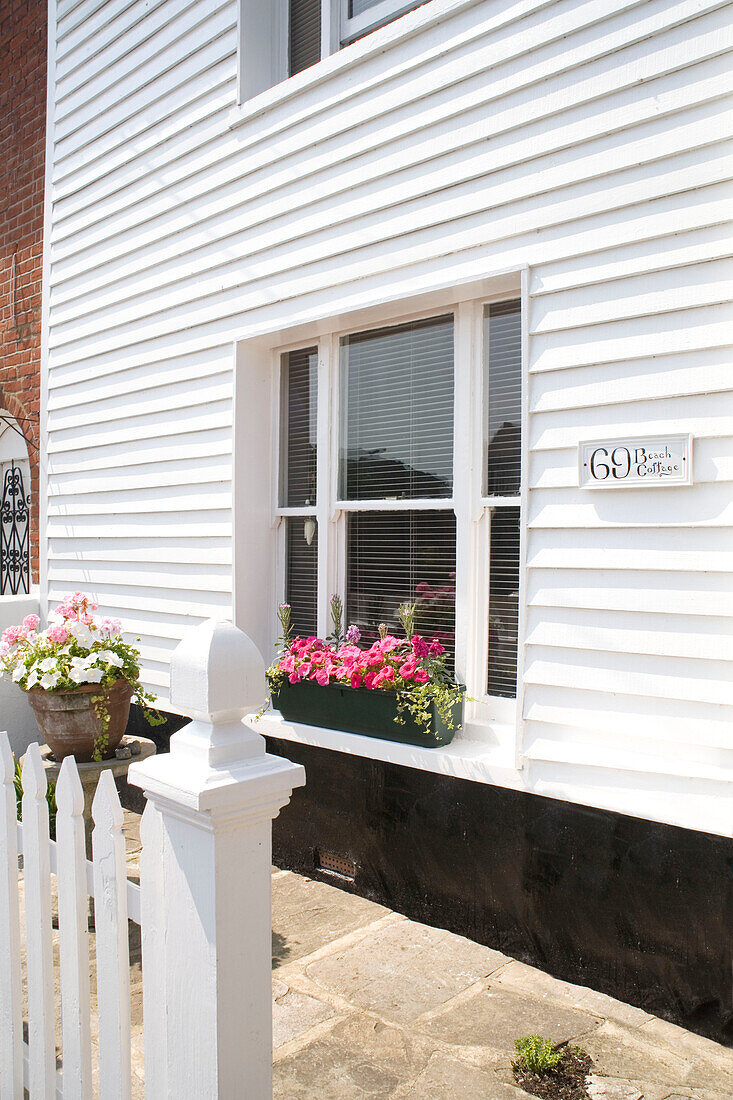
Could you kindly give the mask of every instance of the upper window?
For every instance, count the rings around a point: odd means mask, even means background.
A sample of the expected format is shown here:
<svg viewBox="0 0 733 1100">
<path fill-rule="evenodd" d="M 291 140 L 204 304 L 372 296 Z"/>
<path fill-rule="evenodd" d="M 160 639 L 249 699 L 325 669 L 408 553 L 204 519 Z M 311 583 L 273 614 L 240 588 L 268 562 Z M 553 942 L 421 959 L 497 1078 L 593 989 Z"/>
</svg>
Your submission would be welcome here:
<svg viewBox="0 0 733 1100">
<path fill-rule="evenodd" d="M 326 337 L 317 345 L 280 353 L 279 521 L 282 534 L 278 595 L 291 604 L 295 630 L 302 635 L 326 634 L 328 601 L 332 592 L 342 593 L 347 621 L 358 626 L 365 643 L 377 638 L 380 624 L 399 631 L 398 606 L 405 601 L 416 602 L 418 632 L 442 639 L 475 705 L 491 704 L 490 716 L 497 717 L 499 700 L 516 697 L 519 612 L 522 442 L 521 313 L 519 301 L 470 302 L 450 313 Z M 472 331 L 482 333 L 478 341 L 465 336 Z"/>
<path fill-rule="evenodd" d="M 265 0 L 240 0 L 240 102 L 248 99 L 269 87 L 312 66 L 324 58 L 411 10 L 421 6 L 428 0 Z"/>
</svg>

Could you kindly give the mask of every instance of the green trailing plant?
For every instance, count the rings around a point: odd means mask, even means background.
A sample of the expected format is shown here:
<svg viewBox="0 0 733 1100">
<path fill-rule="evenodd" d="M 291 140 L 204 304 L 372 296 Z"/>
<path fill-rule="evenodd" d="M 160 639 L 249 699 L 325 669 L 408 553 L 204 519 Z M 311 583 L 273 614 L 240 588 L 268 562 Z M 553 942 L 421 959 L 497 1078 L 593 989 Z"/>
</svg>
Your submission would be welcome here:
<svg viewBox="0 0 733 1100">
<path fill-rule="evenodd" d="M 56 829 L 56 817 L 57 811 L 55 790 L 56 792 L 56 783 L 52 781 L 48 781 L 46 793 L 49 815 L 49 826 L 51 839 L 55 839 Z M 17 817 L 18 821 L 22 821 L 22 799 L 23 795 L 22 778 L 22 769 L 19 759 L 13 753 L 14 773 L 14 786 L 16 795 L 17 811 Z"/>
<path fill-rule="evenodd" d="M 543 1038 L 537 1035 L 531 1035 L 515 1040 L 515 1048 L 519 1056 L 512 1064 L 513 1068 L 525 1070 L 541 1075 L 555 1072 L 563 1057 L 563 1050 L 556 1047 L 550 1039 Z"/>
</svg>

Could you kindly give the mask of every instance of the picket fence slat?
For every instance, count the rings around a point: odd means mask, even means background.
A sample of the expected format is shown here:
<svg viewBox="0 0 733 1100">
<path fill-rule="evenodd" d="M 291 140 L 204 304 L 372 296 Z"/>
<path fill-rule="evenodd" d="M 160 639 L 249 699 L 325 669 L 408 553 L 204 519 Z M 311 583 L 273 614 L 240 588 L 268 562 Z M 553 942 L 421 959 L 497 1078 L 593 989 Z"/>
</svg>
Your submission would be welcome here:
<svg viewBox="0 0 733 1100">
<path fill-rule="evenodd" d="M 15 1100 L 23 1094 L 22 982 L 20 956 L 20 930 L 18 876 L 18 849 L 16 819 L 17 807 L 14 783 L 14 762 L 7 733 L 3 731 L 0 735 L 0 1028 L 0 1100 Z"/>
<path fill-rule="evenodd" d="M 97 961 L 100 1075 L 100 1100 L 131 1100 L 131 1058 L 130 1041 L 131 1025 L 125 840 L 122 831 L 123 813 L 111 772 L 105 771 L 100 777 L 92 804 L 94 829 L 92 834 Z"/>
<path fill-rule="evenodd" d="M 22 773 L 23 796 L 22 801 L 27 963 L 29 1070 L 28 1088 L 31 1100 L 55 1100 L 56 1090 L 53 977 L 49 821 L 48 804 L 46 798 L 47 782 L 38 744 L 32 743 L 26 752 Z"/>
<path fill-rule="evenodd" d="M 168 1095 L 167 1074 L 167 1036 L 165 998 L 165 918 L 163 884 L 160 872 L 162 865 L 163 829 L 160 812 L 148 801 L 140 821 L 140 838 L 142 846 L 140 865 L 142 927 L 146 930 L 142 939 L 143 993 L 143 1016 L 145 1063 L 145 1093 L 147 1100 L 157 1100 Z"/>
<path fill-rule="evenodd" d="M 91 1100 L 92 1085 L 87 870 L 84 818 L 84 793 L 75 759 L 67 756 L 62 763 L 56 788 L 57 815 L 55 852 L 57 867 L 63 1068 L 64 1076 L 62 1093 L 65 1100 Z"/>
</svg>

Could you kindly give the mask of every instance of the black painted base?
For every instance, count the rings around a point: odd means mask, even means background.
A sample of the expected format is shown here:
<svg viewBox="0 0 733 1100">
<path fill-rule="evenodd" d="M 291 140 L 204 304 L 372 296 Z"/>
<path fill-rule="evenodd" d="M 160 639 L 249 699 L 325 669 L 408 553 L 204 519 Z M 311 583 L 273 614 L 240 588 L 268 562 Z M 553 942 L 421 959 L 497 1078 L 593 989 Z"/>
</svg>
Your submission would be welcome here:
<svg viewBox="0 0 733 1100">
<path fill-rule="evenodd" d="M 733 988 L 731 945 L 733 922 L 733 841 L 537 796 L 268 738 L 269 751 L 306 765 L 307 781 L 274 823 L 274 860 L 277 865 L 343 886 L 419 921 L 452 930 L 569 981 L 593 987 L 721 1042 L 733 1042 Z M 356 862 L 354 885 L 315 868 L 318 848 Z"/>
</svg>

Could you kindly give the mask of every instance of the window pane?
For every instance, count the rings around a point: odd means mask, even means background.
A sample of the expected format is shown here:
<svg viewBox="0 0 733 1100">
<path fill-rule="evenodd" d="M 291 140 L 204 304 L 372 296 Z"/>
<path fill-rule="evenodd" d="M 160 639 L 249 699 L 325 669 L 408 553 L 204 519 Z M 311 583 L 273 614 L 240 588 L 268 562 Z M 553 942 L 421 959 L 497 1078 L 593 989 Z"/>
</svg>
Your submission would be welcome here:
<svg viewBox="0 0 733 1100">
<path fill-rule="evenodd" d="M 449 497 L 452 491 L 453 430 L 453 316 L 446 316 L 350 335 L 341 341 L 341 407 L 340 493 L 343 500 Z"/>
<path fill-rule="evenodd" d="M 383 4 L 385 0 L 349 0 L 349 17 L 355 17 Z M 398 14 L 402 14 L 406 11 L 420 6 L 428 0 L 415 0 L 411 3 L 407 0 L 393 0 L 391 18 L 395 18 Z"/>
<path fill-rule="evenodd" d="M 488 349 L 488 430 L 487 495 L 516 495 L 520 489 L 521 453 L 521 319 L 519 300 L 492 305 L 485 310 L 484 330 L 488 327 L 488 341 L 484 339 L 484 347 Z"/>
<path fill-rule="evenodd" d="M 493 509 L 491 518 L 489 612 L 488 695 L 516 698 L 518 630 L 519 548 L 519 508 L 502 507 Z"/>
<path fill-rule="evenodd" d="M 293 507 L 316 504 L 316 425 L 317 403 L 317 348 L 310 348 L 288 353 L 282 357 L 281 435 L 281 505 Z"/>
<path fill-rule="evenodd" d="M 317 575 L 318 541 L 316 523 L 313 517 L 298 517 L 286 518 L 286 602 L 290 604 L 294 635 L 308 637 L 316 634 L 317 626 Z"/>
<path fill-rule="evenodd" d="M 289 72 L 291 76 L 315 64 L 320 60 L 321 48 L 321 0 L 290 0 L 289 27 Z"/>
<path fill-rule="evenodd" d="M 384 622 L 392 633 L 402 634 L 397 613 L 398 604 L 412 600 L 418 604 L 416 631 L 430 638 L 437 634 L 451 653 L 454 647 L 455 631 L 455 582 L 456 526 L 453 511 L 366 512 L 348 515 L 346 621 L 359 627 L 364 642 L 369 644 L 377 638 L 379 624 Z"/>
</svg>

